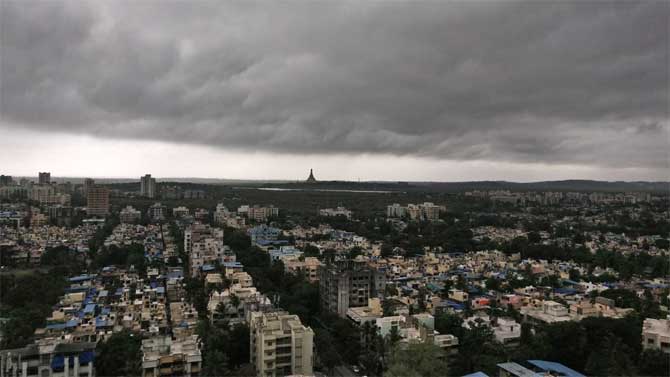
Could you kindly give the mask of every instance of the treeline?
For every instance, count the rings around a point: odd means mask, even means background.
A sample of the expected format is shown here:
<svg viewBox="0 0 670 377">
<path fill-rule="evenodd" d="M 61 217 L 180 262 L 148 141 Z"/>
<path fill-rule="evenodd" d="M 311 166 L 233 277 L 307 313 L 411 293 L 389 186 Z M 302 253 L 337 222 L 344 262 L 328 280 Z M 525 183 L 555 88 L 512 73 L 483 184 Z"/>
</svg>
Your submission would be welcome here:
<svg viewBox="0 0 670 377">
<path fill-rule="evenodd" d="M 618 272 L 621 279 L 628 280 L 634 276 L 641 276 L 653 278 L 667 276 L 670 272 L 670 261 L 667 255 L 651 255 L 647 252 L 643 251 L 634 254 L 626 255 L 620 252 L 602 249 L 597 250 L 595 254 L 583 246 L 561 246 L 554 244 L 546 245 L 532 242 L 526 237 L 518 237 L 509 242 L 499 245 L 499 249 L 507 254 L 520 253 L 522 258 L 542 259 L 547 260 L 573 261 L 583 265 L 588 265 L 591 271 L 596 267 L 611 268 Z"/>
<path fill-rule="evenodd" d="M 467 329 L 462 327 L 463 320 L 455 314 L 441 314 L 436 317 L 436 330 L 459 336 L 459 351 L 457 357 L 450 365 L 449 375 L 461 375 L 478 371 L 482 371 L 490 375 L 496 375 L 496 364 L 510 360 L 520 362 L 532 359 L 539 359 L 559 362 L 569 367 L 593 376 L 667 376 L 670 369 L 670 359 L 662 351 L 650 350 L 643 350 L 641 337 L 642 325 L 641 317 L 633 315 L 623 319 L 597 318 L 587 318 L 579 322 L 572 321 L 533 327 L 523 323 L 519 347 L 506 347 L 496 341 L 492 330 L 484 324 L 476 324 Z"/>
</svg>

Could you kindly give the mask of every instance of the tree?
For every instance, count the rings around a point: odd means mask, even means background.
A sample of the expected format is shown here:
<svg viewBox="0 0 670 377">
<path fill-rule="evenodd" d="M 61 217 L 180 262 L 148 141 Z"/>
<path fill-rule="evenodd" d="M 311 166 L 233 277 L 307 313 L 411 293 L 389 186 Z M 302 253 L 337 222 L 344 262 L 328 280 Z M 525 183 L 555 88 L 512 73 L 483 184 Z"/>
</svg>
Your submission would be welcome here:
<svg viewBox="0 0 670 377">
<path fill-rule="evenodd" d="M 421 343 L 417 344 L 410 344 L 406 349 L 396 348 L 392 353 L 389 362 L 389 366 L 385 375 L 393 377 L 440 377 L 448 375 L 448 365 L 445 359 L 446 355 L 440 347 L 427 343 Z"/>
<path fill-rule="evenodd" d="M 435 329 L 441 334 L 450 334 L 460 338 L 463 330 L 462 324 L 464 320 L 459 316 L 455 314 L 445 313 L 441 313 L 435 317 Z"/>
<path fill-rule="evenodd" d="M 476 371 L 482 371 L 488 374 L 493 375 L 496 369 L 496 364 L 504 357 L 502 344 L 496 343 L 493 330 L 486 323 L 470 322 L 470 329 L 463 329 L 459 341 L 459 355 L 454 367 L 454 374 L 462 375 Z"/>
<path fill-rule="evenodd" d="M 670 373 L 670 357 L 664 351 L 648 349 L 643 351 L 640 357 L 638 374 L 646 376 L 668 376 Z"/>
<path fill-rule="evenodd" d="M 598 350 L 591 353 L 588 359 L 584 370 L 591 375 L 598 376 L 629 376 L 633 375 L 634 367 L 629 355 L 630 351 L 621 341 L 621 339 L 611 334 L 606 336 Z"/>
<path fill-rule="evenodd" d="M 105 341 L 98 344 L 97 349 L 97 354 L 94 362 L 96 373 L 101 376 L 141 376 L 141 338 L 135 334 L 125 330 L 114 334 Z"/>
</svg>

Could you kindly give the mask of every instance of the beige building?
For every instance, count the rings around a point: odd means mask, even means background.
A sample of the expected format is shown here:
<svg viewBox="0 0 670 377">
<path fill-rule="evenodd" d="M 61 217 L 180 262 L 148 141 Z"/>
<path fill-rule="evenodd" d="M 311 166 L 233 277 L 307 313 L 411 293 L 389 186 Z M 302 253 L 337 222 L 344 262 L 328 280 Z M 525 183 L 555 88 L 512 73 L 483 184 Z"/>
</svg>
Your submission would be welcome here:
<svg viewBox="0 0 670 377">
<path fill-rule="evenodd" d="M 201 370 L 202 358 L 197 335 L 193 335 L 182 339 L 174 340 L 169 336 L 156 336 L 142 341 L 142 377 L 177 376 L 191 377 L 199 375 Z"/>
<path fill-rule="evenodd" d="M 315 257 L 306 257 L 302 261 L 298 258 L 288 258 L 283 261 L 286 272 L 289 272 L 296 275 L 301 274 L 305 275 L 305 279 L 312 283 L 319 282 L 319 275 L 318 270 L 323 264 Z"/>
<path fill-rule="evenodd" d="M 189 256 L 191 269 L 191 276 L 197 276 L 200 272 L 201 267 L 207 264 L 213 264 L 217 261 L 222 264 L 225 260 L 224 255 L 225 253 L 223 241 L 224 230 L 202 224 L 195 224 L 185 230 L 184 237 L 184 247 L 185 253 Z"/>
<path fill-rule="evenodd" d="M 643 344 L 643 349 L 658 349 L 666 353 L 670 353 L 670 318 L 666 319 L 654 319 L 648 318 L 644 320 L 642 332 Z"/>
<path fill-rule="evenodd" d="M 251 362 L 255 367 L 258 376 L 267 377 L 296 375 L 309 376 L 313 375 L 313 340 L 314 334 L 311 328 L 304 326 L 297 315 L 292 315 L 285 312 L 277 312 L 267 313 L 255 312 L 251 314 L 250 329 L 250 344 Z"/>
</svg>

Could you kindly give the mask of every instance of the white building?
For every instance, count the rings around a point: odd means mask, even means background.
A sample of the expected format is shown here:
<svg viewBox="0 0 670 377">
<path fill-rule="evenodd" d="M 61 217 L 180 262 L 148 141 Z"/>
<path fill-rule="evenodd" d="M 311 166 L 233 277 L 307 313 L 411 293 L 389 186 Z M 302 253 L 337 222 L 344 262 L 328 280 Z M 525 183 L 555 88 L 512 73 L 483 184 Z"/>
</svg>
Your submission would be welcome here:
<svg viewBox="0 0 670 377">
<path fill-rule="evenodd" d="M 250 329 L 250 345 L 251 361 L 254 366 L 258 376 L 265 377 L 296 375 L 309 376 L 313 375 L 313 340 L 314 334 L 311 328 L 304 326 L 297 315 L 292 315 L 285 312 L 277 312 L 269 313 L 255 312 L 251 314 Z"/>
<path fill-rule="evenodd" d="M 131 206 L 127 206 L 121 210 L 119 214 L 120 222 L 123 223 L 133 223 L 141 219 L 141 212 L 133 207 Z"/>
<path fill-rule="evenodd" d="M 352 211 L 347 209 L 344 207 L 337 207 L 335 208 L 330 208 L 322 209 L 319 211 L 319 215 L 322 216 L 330 217 L 343 216 L 347 218 L 348 219 L 350 219 L 352 215 Z"/>
</svg>

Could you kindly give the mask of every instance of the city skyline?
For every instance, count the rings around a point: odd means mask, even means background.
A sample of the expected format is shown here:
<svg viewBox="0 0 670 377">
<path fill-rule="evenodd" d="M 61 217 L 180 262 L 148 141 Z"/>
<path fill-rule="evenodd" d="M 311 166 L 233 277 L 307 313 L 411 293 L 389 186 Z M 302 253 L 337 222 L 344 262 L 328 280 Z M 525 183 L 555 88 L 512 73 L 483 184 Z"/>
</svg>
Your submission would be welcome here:
<svg viewBox="0 0 670 377">
<path fill-rule="evenodd" d="M 668 181 L 668 32 L 666 23 L 670 10 L 667 2 L 530 3 L 526 2 L 372 3 L 170 3 L 27 3 L 1 2 L 0 111 L 0 157 L 5 173 L 19 176 L 47 169 L 58 176 L 133 177 L 151 172 L 158 177 L 190 177 L 240 179 L 303 179 L 309 167 L 323 180 L 467 181 L 480 180 L 536 181 L 570 179 Z"/>
</svg>

